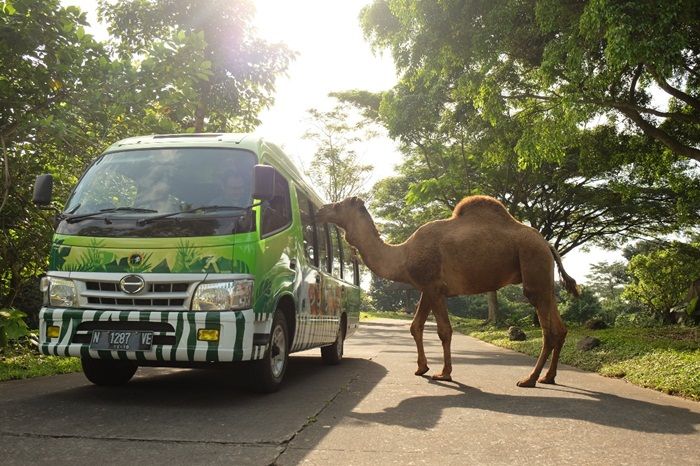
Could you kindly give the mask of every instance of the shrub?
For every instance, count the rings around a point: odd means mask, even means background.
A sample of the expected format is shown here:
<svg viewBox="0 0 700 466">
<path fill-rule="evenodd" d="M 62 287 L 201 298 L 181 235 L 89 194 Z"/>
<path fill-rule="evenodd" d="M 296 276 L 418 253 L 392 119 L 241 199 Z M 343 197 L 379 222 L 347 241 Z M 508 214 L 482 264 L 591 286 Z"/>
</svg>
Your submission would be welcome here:
<svg viewBox="0 0 700 466">
<path fill-rule="evenodd" d="M 13 308 L 0 309 L 0 349 L 5 348 L 10 342 L 18 340 L 29 335 L 29 331 L 27 325 L 24 321 L 26 314 L 23 312 Z"/>
<path fill-rule="evenodd" d="M 561 313 L 564 320 L 574 323 L 582 323 L 603 313 L 603 309 L 597 297 L 589 289 L 583 289 L 580 298 L 574 298 L 568 297 L 561 305 Z"/>
<path fill-rule="evenodd" d="M 637 312 L 639 313 L 627 314 L 621 314 L 616 317 L 614 324 L 615 327 L 635 327 L 639 328 L 654 327 L 660 326 L 661 322 L 652 314 L 644 312 Z"/>
</svg>

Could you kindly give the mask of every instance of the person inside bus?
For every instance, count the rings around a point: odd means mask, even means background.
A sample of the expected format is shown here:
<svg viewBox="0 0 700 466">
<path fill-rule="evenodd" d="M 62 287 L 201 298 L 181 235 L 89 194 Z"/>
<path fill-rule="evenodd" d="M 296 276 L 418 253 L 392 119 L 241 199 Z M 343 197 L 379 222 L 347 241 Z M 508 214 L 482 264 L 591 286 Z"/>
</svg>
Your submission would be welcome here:
<svg viewBox="0 0 700 466">
<path fill-rule="evenodd" d="M 212 200 L 209 205 L 246 207 L 250 204 L 250 192 L 245 181 L 243 176 L 238 171 L 227 171 L 220 179 L 219 194 Z"/>
</svg>

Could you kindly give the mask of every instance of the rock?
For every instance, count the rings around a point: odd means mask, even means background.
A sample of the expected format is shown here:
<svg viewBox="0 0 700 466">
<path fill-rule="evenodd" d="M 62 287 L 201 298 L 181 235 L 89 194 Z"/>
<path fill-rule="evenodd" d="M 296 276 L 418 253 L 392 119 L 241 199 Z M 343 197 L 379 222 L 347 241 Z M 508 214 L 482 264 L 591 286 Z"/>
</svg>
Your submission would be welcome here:
<svg viewBox="0 0 700 466">
<path fill-rule="evenodd" d="M 508 332 L 509 340 L 514 341 L 523 341 L 527 339 L 526 335 L 524 331 L 518 327 L 514 326 L 512 326 L 508 328 Z"/>
<path fill-rule="evenodd" d="M 585 322 L 585 327 L 589 329 L 595 330 L 608 328 L 608 326 L 604 320 L 597 318 L 592 318 Z"/>
<path fill-rule="evenodd" d="M 601 341 L 597 338 L 589 336 L 586 336 L 577 343 L 577 349 L 581 351 L 589 351 L 594 348 L 600 345 Z"/>
</svg>

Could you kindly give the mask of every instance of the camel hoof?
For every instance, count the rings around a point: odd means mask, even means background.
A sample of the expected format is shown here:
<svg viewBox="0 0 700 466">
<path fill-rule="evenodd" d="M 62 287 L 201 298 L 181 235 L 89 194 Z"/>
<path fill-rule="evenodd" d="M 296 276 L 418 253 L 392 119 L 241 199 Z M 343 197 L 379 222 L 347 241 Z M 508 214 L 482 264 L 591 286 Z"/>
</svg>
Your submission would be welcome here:
<svg viewBox="0 0 700 466">
<path fill-rule="evenodd" d="M 419 368 L 415 373 L 416 376 L 421 376 L 428 372 L 430 367 L 426 366 L 423 368 Z"/>
<path fill-rule="evenodd" d="M 526 379 L 525 379 L 518 381 L 516 385 L 519 387 L 535 387 L 536 383 L 534 379 L 528 379 L 530 378 Z"/>
<path fill-rule="evenodd" d="M 435 374 L 431 376 L 432 380 L 448 381 L 452 381 L 451 375 Z"/>
<path fill-rule="evenodd" d="M 555 379 L 554 377 L 549 378 L 547 377 L 543 377 L 537 380 L 538 383 L 546 384 L 550 384 L 554 385 L 556 384 Z"/>
</svg>

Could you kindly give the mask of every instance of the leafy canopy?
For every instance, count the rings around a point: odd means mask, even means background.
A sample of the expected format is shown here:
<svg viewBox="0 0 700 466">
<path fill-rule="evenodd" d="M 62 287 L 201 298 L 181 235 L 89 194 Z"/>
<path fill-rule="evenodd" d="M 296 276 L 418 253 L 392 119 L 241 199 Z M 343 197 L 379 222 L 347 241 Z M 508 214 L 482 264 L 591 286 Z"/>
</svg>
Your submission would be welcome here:
<svg viewBox="0 0 700 466">
<path fill-rule="evenodd" d="M 517 151 L 523 161 L 560 160 L 566 155 L 565 150 L 582 125 L 594 124 L 607 117 L 615 125 L 620 116 L 631 132 L 640 132 L 657 141 L 674 154 L 700 161 L 700 11 L 695 0 L 637 1 L 593 0 L 588 2 L 555 0 L 497 1 L 469 0 L 422 1 L 418 0 L 377 0 L 363 10 L 362 19 L 366 35 L 377 49 L 390 49 L 405 84 L 426 77 L 438 77 L 446 83 L 446 99 L 441 103 L 456 102 L 475 106 L 484 119 L 494 123 L 514 117 L 526 124 L 517 142 Z"/>
</svg>

